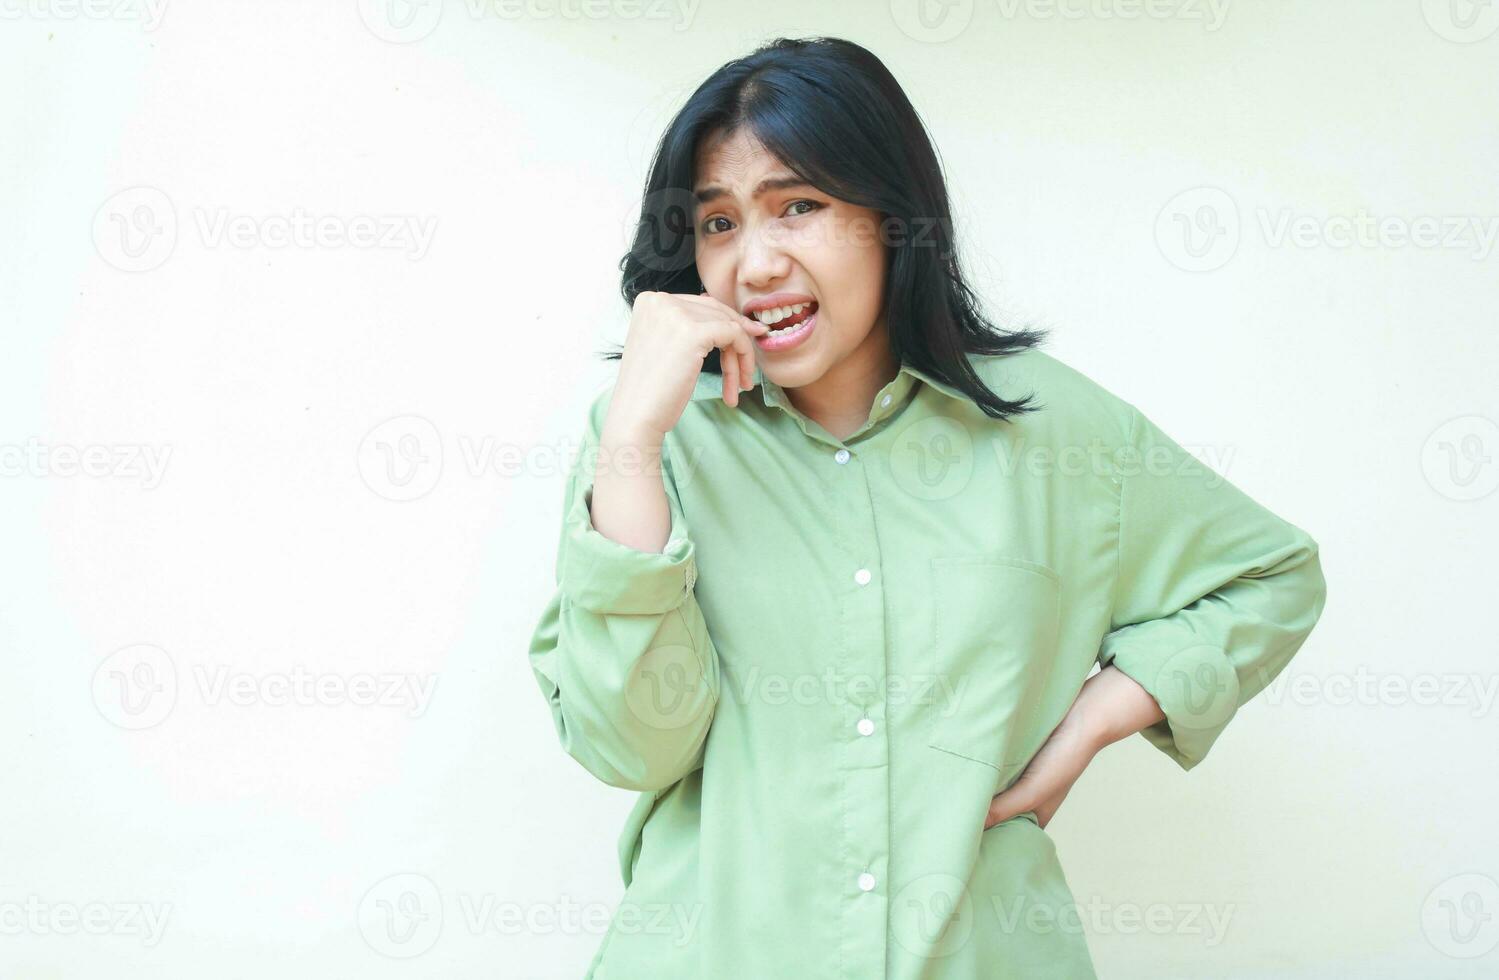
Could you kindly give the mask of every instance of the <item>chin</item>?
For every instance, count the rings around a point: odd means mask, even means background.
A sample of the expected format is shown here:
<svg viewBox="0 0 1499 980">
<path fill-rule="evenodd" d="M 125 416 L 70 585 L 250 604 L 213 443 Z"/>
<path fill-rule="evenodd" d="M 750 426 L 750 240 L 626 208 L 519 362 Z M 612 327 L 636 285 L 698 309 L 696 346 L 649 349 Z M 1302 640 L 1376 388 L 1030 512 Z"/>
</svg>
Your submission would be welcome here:
<svg viewBox="0 0 1499 980">
<path fill-rule="evenodd" d="M 783 388 L 799 388 L 813 383 L 825 373 L 826 366 L 810 358 L 802 360 L 798 363 L 767 367 L 763 361 L 760 366 L 762 373 L 771 381 Z"/>
</svg>

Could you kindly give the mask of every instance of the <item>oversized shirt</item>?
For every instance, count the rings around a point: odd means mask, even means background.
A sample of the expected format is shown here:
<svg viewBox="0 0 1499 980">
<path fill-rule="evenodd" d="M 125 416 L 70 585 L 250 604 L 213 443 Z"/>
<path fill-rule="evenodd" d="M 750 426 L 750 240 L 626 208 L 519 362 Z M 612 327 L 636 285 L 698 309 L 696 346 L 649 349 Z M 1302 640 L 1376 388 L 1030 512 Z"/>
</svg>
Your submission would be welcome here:
<svg viewBox="0 0 1499 980">
<path fill-rule="evenodd" d="M 590 520 L 595 457 L 613 386 L 592 402 L 582 452 L 566 486 L 555 593 L 534 633 L 528 654 L 564 750 L 603 782 L 639 792 L 617 845 L 625 892 L 586 975 L 597 980 L 828 980 L 1093 977 L 1093 965 L 1053 839 L 1030 812 L 983 829 L 991 797 L 1011 785 L 1067 712 L 1095 665 L 1115 665 L 1156 698 L 1166 718 L 1140 733 L 1184 770 L 1199 764 L 1239 707 L 1271 681 L 1300 647 L 1322 612 L 1325 590 L 1316 541 L 1197 460 L 1132 405 L 1047 353 L 1031 350 L 1011 355 L 967 355 L 978 376 L 1006 399 L 1032 393 L 1039 410 L 999 421 L 953 387 L 907 365 L 877 393 L 866 422 L 841 439 L 804 414 L 761 371 L 735 408 L 722 401 L 722 378 L 705 372 L 658 458 L 671 513 L 671 535 L 660 554 L 633 549 L 600 534 Z"/>
</svg>

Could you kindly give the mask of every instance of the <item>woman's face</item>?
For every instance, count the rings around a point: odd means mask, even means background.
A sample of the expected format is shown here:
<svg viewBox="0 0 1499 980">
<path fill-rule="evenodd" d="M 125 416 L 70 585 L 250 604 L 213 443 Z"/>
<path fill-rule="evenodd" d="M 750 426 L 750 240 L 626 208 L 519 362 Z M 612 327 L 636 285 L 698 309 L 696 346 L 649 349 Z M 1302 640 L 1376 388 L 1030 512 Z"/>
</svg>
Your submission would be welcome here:
<svg viewBox="0 0 1499 980">
<path fill-rule="evenodd" d="M 708 140 L 699 154 L 695 246 L 697 271 L 708 294 L 744 315 L 752 302 L 783 293 L 812 300 L 816 304 L 809 323 L 799 329 L 784 319 L 778 329 L 790 330 L 784 338 L 762 337 L 755 340 L 757 362 L 765 377 L 787 389 L 810 385 L 852 354 L 871 363 L 888 356 L 882 304 L 886 248 L 879 236 L 879 213 L 835 199 L 800 181 L 751 136 L 737 132 L 728 139 Z"/>
</svg>

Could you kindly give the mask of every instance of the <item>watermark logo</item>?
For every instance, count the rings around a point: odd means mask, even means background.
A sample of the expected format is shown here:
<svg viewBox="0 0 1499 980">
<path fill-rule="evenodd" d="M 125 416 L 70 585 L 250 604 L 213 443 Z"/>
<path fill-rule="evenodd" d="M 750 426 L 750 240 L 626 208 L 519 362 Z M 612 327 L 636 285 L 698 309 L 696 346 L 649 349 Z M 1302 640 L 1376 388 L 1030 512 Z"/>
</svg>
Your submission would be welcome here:
<svg viewBox="0 0 1499 980">
<path fill-rule="evenodd" d="M 465 0 L 469 16 L 475 20 L 491 14 L 503 20 L 542 20 L 597 21 L 614 20 L 637 21 L 674 21 L 673 30 L 679 32 L 690 29 L 701 0 Z"/>
<path fill-rule="evenodd" d="M 193 664 L 190 675 L 198 702 L 208 707 L 331 707 L 348 706 L 403 709 L 412 718 L 424 716 L 435 694 L 437 675 L 396 672 L 317 672 L 298 664 L 287 671 L 251 672 L 233 670 L 228 664 Z M 96 670 L 91 684 L 94 703 L 104 719 L 126 730 L 141 730 L 157 726 L 167 719 L 179 701 L 179 673 L 172 656 L 153 644 L 136 644 L 111 653 Z"/>
<path fill-rule="evenodd" d="M 890 0 L 890 11 L 892 19 L 900 31 L 913 40 L 924 43 L 942 43 L 953 39 L 966 30 L 972 18 L 974 6 L 973 0 Z"/>
<path fill-rule="evenodd" d="M 68 478 L 81 475 L 85 477 L 136 480 L 148 491 L 160 486 L 172 449 L 172 445 L 126 444 L 46 444 L 33 437 L 25 443 L 0 444 L 0 477 Z"/>
<path fill-rule="evenodd" d="M 190 227 L 203 248 L 336 250 L 349 248 L 403 253 L 409 261 L 420 261 L 426 256 L 436 235 L 437 217 L 430 215 L 390 214 L 317 214 L 298 206 L 285 213 L 252 214 L 236 213 L 225 207 L 210 208 L 200 205 L 188 209 Z M 174 201 L 161 189 L 139 185 L 111 195 L 95 213 L 91 234 L 97 252 L 108 264 L 121 271 L 137 273 L 158 269 L 173 255 L 183 230 Z"/>
<path fill-rule="evenodd" d="M 1035 20 L 1094 21 L 1134 21 L 1139 20 L 1201 22 L 1207 32 L 1217 32 L 1227 19 L 1231 0 L 995 0 L 1002 17 L 1012 20 L 1022 16 Z"/>
<path fill-rule="evenodd" d="M 1009 477 L 1020 471 L 1035 476 L 1097 477 L 1110 479 L 1118 485 L 1127 477 L 1141 476 L 1153 479 L 1201 481 L 1204 487 L 1213 489 L 1228 481 L 1224 475 L 1229 469 L 1235 449 L 1232 445 L 1190 445 L 1178 446 L 1157 442 L 1142 450 L 1131 444 L 1111 448 L 1096 436 L 1087 443 L 1031 444 L 1022 437 L 1008 441 L 997 440 L 991 445 L 1000 471 Z"/>
<path fill-rule="evenodd" d="M 158 725 L 169 715 L 176 703 L 178 682 L 176 667 L 170 656 L 159 647 L 149 644 L 136 644 L 116 651 L 106 658 L 95 671 L 92 683 L 92 694 L 95 705 L 103 717 L 119 727 L 131 730 L 144 730 Z"/>
<path fill-rule="evenodd" d="M 438 943 L 445 926 L 445 907 L 462 913 L 451 918 L 452 926 L 464 929 L 470 936 L 565 935 L 647 934 L 661 937 L 679 948 L 690 944 L 704 910 L 703 903 L 621 902 L 614 908 L 602 901 L 578 902 L 566 894 L 547 901 L 517 901 L 492 893 L 457 892 L 446 900 L 434 881 L 423 874 L 408 872 L 390 875 L 368 890 L 356 909 L 358 927 L 367 945 L 381 955 L 397 959 L 412 959 L 429 951 Z"/>
<path fill-rule="evenodd" d="M 1238 708 L 1240 686 L 1236 670 L 1220 648 L 1205 644 L 1199 644 L 1180 650 L 1165 661 L 1158 671 L 1154 690 L 1160 693 L 1167 703 L 1175 706 L 1171 720 L 1172 729 L 1179 730 L 1213 731 L 1225 724 Z"/>
<path fill-rule="evenodd" d="M 175 249 L 178 231 L 175 206 L 169 197 L 157 187 L 137 186 L 120 191 L 105 201 L 95 213 L 92 230 L 93 240 L 97 253 L 113 267 L 128 272 L 144 272 L 152 270 L 166 262 Z"/>
<path fill-rule="evenodd" d="M 332 707 L 346 705 L 405 709 L 410 717 L 421 717 L 431 703 L 437 681 L 435 674 L 381 673 L 356 672 L 349 674 L 313 672 L 298 664 L 291 671 L 256 673 L 231 670 L 228 665 L 218 664 L 211 667 L 199 664 L 192 668 L 199 696 L 204 704 L 215 707 L 225 703 L 237 707 L 266 706 Z"/>
<path fill-rule="evenodd" d="M 665 730 L 681 728 L 702 715 L 707 692 L 699 657 L 690 646 L 663 644 L 651 648 L 640 659 L 634 672 L 640 681 L 629 686 L 625 694 L 626 703 L 634 716 L 650 727 Z"/>
<path fill-rule="evenodd" d="M 410 261 L 418 261 L 426 256 L 435 235 L 437 220 L 435 216 L 397 215 L 355 215 L 313 214 L 300 207 L 294 208 L 287 214 L 252 215 L 231 213 L 225 208 L 210 209 L 199 207 L 193 209 L 194 222 L 201 243 L 207 248 L 218 248 L 225 244 L 238 249 L 268 248 L 275 250 L 288 248 L 332 250 L 345 248 L 376 249 L 403 252 Z"/>
<path fill-rule="evenodd" d="M 1096 936 L 1149 934 L 1194 937 L 1210 948 L 1223 944 L 1237 904 L 1190 902 L 1115 903 L 1094 895 L 1084 902 L 1076 901 L 1057 903 L 1021 895 L 990 895 L 992 910 L 1001 930 L 1006 933 L 1052 934 L 1061 933 Z"/>
<path fill-rule="evenodd" d="M 1232 0 L 994 0 L 989 6 L 1005 21 L 1028 20 L 1067 23 L 1085 21 L 1112 21 L 1199 22 L 1208 33 L 1220 30 L 1227 19 Z M 924 43 L 939 43 L 951 40 L 967 29 L 974 15 L 975 5 L 971 0 L 890 0 L 890 14 L 898 29 L 913 40 Z"/>
<path fill-rule="evenodd" d="M 23 902 L 0 901 L 0 936 L 28 936 L 75 935 L 138 937 L 145 948 L 158 945 L 164 934 L 172 907 L 170 903 L 120 902 L 48 902 L 36 895 L 31 895 Z"/>
<path fill-rule="evenodd" d="M 1491 37 L 1499 27 L 1499 6 L 1492 0 L 1422 0 L 1423 14 L 1427 23 L 1436 34 L 1446 40 L 1458 43 L 1475 43 Z"/>
<path fill-rule="evenodd" d="M 1255 231 L 1267 249 L 1390 250 L 1409 248 L 1464 252 L 1476 263 L 1487 260 L 1499 245 L 1499 216 L 1468 214 L 1376 215 L 1363 208 L 1344 214 L 1301 214 L 1290 208 L 1254 207 L 1246 223 L 1234 198 L 1219 187 L 1198 187 L 1174 196 L 1157 215 L 1153 236 L 1161 253 L 1172 265 L 1187 272 L 1208 272 L 1222 267 L 1234 258 L 1249 228 Z"/>
<path fill-rule="evenodd" d="M 688 30 L 694 22 L 700 0 L 466 0 L 454 10 L 473 23 L 492 18 L 502 21 L 642 21 L 671 22 L 676 32 Z M 435 31 L 444 16 L 444 0 L 356 0 L 359 16 L 371 34 L 383 41 L 396 44 L 408 44 L 423 40 Z"/>
<path fill-rule="evenodd" d="M 1272 705 L 1316 706 L 1378 708 L 1415 706 L 1465 709 L 1471 717 L 1489 717 L 1499 699 L 1499 674 L 1448 672 L 1420 672 L 1406 674 L 1375 671 L 1360 663 L 1350 672 L 1313 673 L 1305 672 L 1280 674 L 1265 689 L 1265 699 Z"/>
<path fill-rule="evenodd" d="M 441 478 L 443 466 L 442 436 L 433 422 L 419 415 L 404 415 L 391 418 L 373 427 L 362 440 L 357 451 L 357 465 L 362 480 L 369 489 L 385 499 L 402 502 L 416 500 L 431 492 Z"/>
<path fill-rule="evenodd" d="M 1426 482 L 1439 494 L 1454 501 L 1472 501 L 1490 495 L 1499 485 L 1499 424 L 1484 416 L 1470 415 L 1450 419 L 1439 426 L 1426 438 L 1421 451 L 1421 469 Z"/>
<path fill-rule="evenodd" d="M 678 187 L 667 187 L 652 191 L 628 211 L 624 221 L 632 256 L 643 265 L 654 271 L 673 272 L 688 268 L 696 262 L 696 215 L 698 204 L 696 197 L 690 190 Z"/>
<path fill-rule="evenodd" d="M 367 945 L 374 951 L 390 958 L 405 959 L 419 956 L 431 949 L 439 939 L 443 928 L 443 912 L 441 896 L 436 885 L 426 876 L 415 873 L 399 873 L 387 877 L 369 889 L 359 904 L 357 913 L 358 927 Z"/>
<path fill-rule="evenodd" d="M 480 894 L 460 893 L 458 899 L 465 927 L 471 935 L 602 935 L 611 931 L 620 935 L 646 934 L 660 937 L 679 949 L 691 942 L 704 908 L 703 903 L 622 902 L 613 910 L 604 902 L 577 902 L 565 894 L 553 902 L 503 900 L 493 893 Z"/>
<path fill-rule="evenodd" d="M 151 32 L 161 27 L 169 0 L 0 0 L 0 20 L 19 20 L 23 19 L 65 21 L 79 20 L 129 22 L 139 23 L 143 32 Z"/>
<path fill-rule="evenodd" d="M 469 479 L 568 478 L 586 479 L 599 472 L 610 471 L 630 474 L 661 473 L 667 469 L 662 446 L 625 445 L 605 450 L 590 438 L 531 443 L 504 441 L 492 434 L 444 431 L 424 416 L 409 414 L 387 419 L 370 428 L 354 451 L 356 466 L 366 487 L 382 498 L 395 501 L 415 500 L 427 495 L 452 472 Z M 707 452 L 707 446 L 689 446 L 670 456 L 669 475 L 679 489 L 689 487 Z"/>
<path fill-rule="evenodd" d="M 1189 272 L 1206 272 L 1222 267 L 1234 257 L 1240 244 L 1241 233 L 1239 208 L 1233 198 L 1220 187 L 1202 186 L 1185 191 L 1172 198 L 1160 211 L 1155 222 L 1155 239 L 1160 252 L 1172 265 Z"/>
<path fill-rule="evenodd" d="M 726 662 L 723 666 L 721 696 L 734 698 L 738 704 L 757 703 L 774 706 L 794 705 L 803 706 L 834 705 L 863 709 L 878 702 L 891 706 L 911 704 L 931 708 L 932 717 L 950 718 L 961 709 L 965 692 L 973 678 L 968 672 L 955 677 L 945 672 L 842 673 L 832 666 L 825 666 L 819 673 L 766 671 L 760 664 L 751 664 L 743 671 Z"/>
<path fill-rule="evenodd" d="M 974 923 L 973 905 L 963 880 L 951 874 L 933 873 L 919 876 L 901 888 L 893 898 L 890 911 L 892 932 L 901 947 L 918 957 L 944 958 L 961 949 L 970 937 Z"/>
<path fill-rule="evenodd" d="M 1396 215 L 1375 216 L 1363 208 L 1352 214 L 1314 215 L 1296 214 L 1285 208 L 1274 211 L 1262 208 L 1256 211 L 1258 225 L 1267 247 L 1278 249 L 1290 246 L 1303 249 L 1326 248 L 1341 250 L 1356 248 L 1389 250 L 1406 248 L 1439 249 L 1468 252 L 1473 261 L 1484 261 L 1492 254 L 1499 239 L 1499 217 L 1472 215 L 1422 215 L 1411 217 Z"/>
<path fill-rule="evenodd" d="M 974 444 L 969 430 L 957 420 L 941 416 L 931 416 L 917 421 L 903 428 L 896 437 L 891 447 L 888 461 L 892 477 L 899 487 L 916 499 L 932 501 L 951 498 L 968 486 L 974 471 Z"/>
<path fill-rule="evenodd" d="M 1485 955 L 1499 946 L 1499 882 L 1484 874 L 1466 873 L 1446 878 L 1429 892 L 1421 906 L 1421 928 L 1428 942 L 1443 955 L 1460 959 L 1471 959 Z"/>
<path fill-rule="evenodd" d="M 443 12 L 443 0 L 356 0 L 359 16 L 371 33 L 381 40 L 391 43 L 404 44 L 422 40 L 433 32 L 441 20 Z"/>
</svg>

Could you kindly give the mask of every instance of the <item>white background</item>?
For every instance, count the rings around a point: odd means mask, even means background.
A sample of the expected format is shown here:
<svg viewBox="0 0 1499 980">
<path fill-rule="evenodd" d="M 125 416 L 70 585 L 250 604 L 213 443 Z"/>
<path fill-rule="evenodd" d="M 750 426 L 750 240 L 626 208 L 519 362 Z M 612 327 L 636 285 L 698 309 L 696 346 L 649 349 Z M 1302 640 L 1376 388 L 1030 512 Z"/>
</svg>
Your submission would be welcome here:
<svg viewBox="0 0 1499 980">
<path fill-rule="evenodd" d="M 1330 594 L 1323 620 L 1286 673 L 1240 712 L 1205 764 L 1186 774 L 1139 737 L 1104 751 L 1051 824 L 1102 977 L 1479 977 L 1499 973 L 1499 752 L 1493 556 L 1499 536 L 1499 242 L 1499 9 L 1452 0 L 960 2 L 928 30 L 907 2 L 489 7 L 388 7 L 384 1 L 133 3 L 0 0 L 0 218 L 0 740 L 0 976 L 23 978 L 581 977 L 621 891 L 614 843 L 633 795 L 600 785 L 563 753 L 524 654 L 553 582 L 563 478 L 591 400 L 613 371 L 593 352 L 624 337 L 617 267 L 653 145 L 676 106 L 718 65 L 775 35 L 845 35 L 885 59 L 928 123 L 943 157 L 973 281 L 1002 322 L 1051 326 L 1049 351 L 1124 397 L 1321 545 Z M 404 944 L 383 928 L 390 910 L 425 914 Z M 299 214 L 324 223 L 313 241 L 278 235 Z"/>
</svg>

